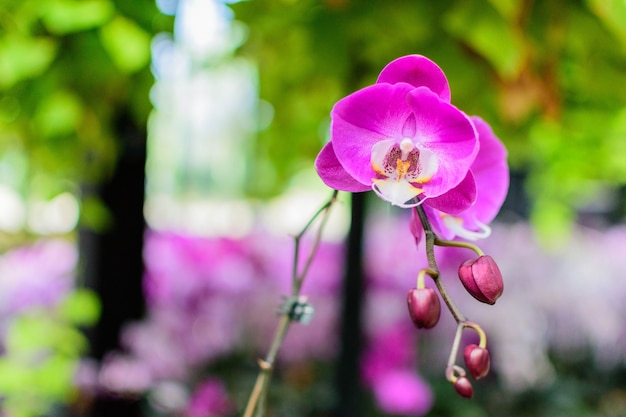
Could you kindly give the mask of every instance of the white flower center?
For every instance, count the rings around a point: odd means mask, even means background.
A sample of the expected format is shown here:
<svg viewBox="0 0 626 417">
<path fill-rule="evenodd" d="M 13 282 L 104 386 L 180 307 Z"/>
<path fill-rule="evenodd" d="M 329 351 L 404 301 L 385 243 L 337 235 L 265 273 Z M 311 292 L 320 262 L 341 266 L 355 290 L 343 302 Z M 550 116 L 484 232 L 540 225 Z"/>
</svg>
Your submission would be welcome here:
<svg viewBox="0 0 626 417">
<path fill-rule="evenodd" d="M 372 168 L 381 177 L 373 178 L 372 189 L 378 196 L 394 205 L 407 208 L 419 205 L 421 201 L 406 203 L 424 192 L 417 185 L 428 182 L 438 169 L 438 161 L 434 153 L 427 149 L 419 149 L 411 138 L 403 138 L 399 144 L 393 140 L 387 140 L 376 143 L 372 148 L 371 160 Z"/>
</svg>

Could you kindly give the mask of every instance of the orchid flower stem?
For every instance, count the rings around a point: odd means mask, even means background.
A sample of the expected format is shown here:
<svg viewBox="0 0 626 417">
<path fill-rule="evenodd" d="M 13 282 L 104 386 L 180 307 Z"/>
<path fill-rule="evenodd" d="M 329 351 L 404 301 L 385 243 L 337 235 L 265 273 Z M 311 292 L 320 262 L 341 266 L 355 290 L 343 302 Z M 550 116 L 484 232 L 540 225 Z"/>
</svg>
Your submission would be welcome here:
<svg viewBox="0 0 626 417">
<path fill-rule="evenodd" d="M 331 197 L 312 217 L 301 231 L 301 232 L 294 237 L 295 242 L 293 266 L 292 279 L 292 296 L 297 296 L 304 282 L 304 280 L 312 263 L 314 256 L 317 251 L 321 237 L 322 232 L 328 219 L 328 213 L 330 208 L 337 200 L 338 191 L 334 190 Z M 322 214 L 324 215 L 322 219 L 314 239 L 313 245 L 310 251 L 302 271 L 298 272 L 300 248 L 301 239 L 312 225 L 315 220 Z"/>
<path fill-rule="evenodd" d="M 334 190 L 331 197 L 312 217 L 298 234 L 294 236 L 295 240 L 292 275 L 292 299 L 297 299 L 300 295 L 300 291 L 318 248 L 323 230 L 327 222 L 330 209 L 337 200 L 338 191 Z M 265 402 L 276 358 L 293 319 L 289 310 L 283 308 L 282 313 L 269 350 L 265 358 L 259 361 L 260 370 L 244 411 L 243 417 L 262 417 L 265 411 Z M 309 252 L 301 271 L 298 270 L 301 249 L 300 244 L 303 237 L 312 226 L 315 220 L 321 216 L 321 220 L 314 236 L 313 244 Z"/>
<path fill-rule="evenodd" d="M 430 275 L 434 282 L 443 300 L 457 323 L 461 323 L 467 321 L 464 315 L 456 305 L 452 299 L 439 275 L 439 271 L 434 252 L 435 243 L 440 240 L 434 231 L 426 215 L 422 206 L 418 204 L 415 209 L 418 215 L 425 234 L 425 240 L 426 252 L 429 268 L 428 275 Z"/>
<path fill-rule="evenodd" d="M 456 373 L 459 373 L 462 377 L 466 372 L 461 368 L 455 365 L 461 340 L 462 332 L 466 324 L 460 321 L 457 325 L 456 331 L 449 357 L 446 369 L 446 378 L 450 381 L 454 383 L 456 381 L 457 377 Z"/>
<path fill-rule="evenodd" d="M 484 348 L 486 348 L 487 340 L 486 334 L 484 330 L 477 324 L 472 322 L 465 322 L 463 324 L 465 328 L 470 328 L 474 330 L 478 334 L 479 338 L 479 347 Z"/>
<path fill-rule="evenodd" d="M 430 269 L 426 268 L 419 271 L 418 274 L 416 282 L 416 288 L 419 289 L 423 289 L 425 286 L 425 275 L 428 275 L 432 277 L 438 275 L 438 272 Z"/>
<path fill-rule="evenodd" d="M 477 332 L 479 339 L 479 347 L 486 348 L 487 341 L 486 334 L 482 328 L 477 324 L 470 321 L 464 321 L 462 322 L 458 322 L 454 340 L 452 346 L 446 369 L 446 378 L 450 381 L 454 383 L 458 377 L 455 372 L 459 374 L 459 376 L 464 376 L 465 372 L 462 368 L 455 365 L 459 350 L 462 333 L 465 328 L 470 328 Z"/>
<path fill-rule="evenodd" d="M 484 253 L 478 246 L 468 242 L 456 241 L 443 240 L 436 238 L 433 244 L 437 246 L 452 247 L 457 247 L 466 248 L 472 250 L 479 256 L 483 256 Z"/>
</svg>

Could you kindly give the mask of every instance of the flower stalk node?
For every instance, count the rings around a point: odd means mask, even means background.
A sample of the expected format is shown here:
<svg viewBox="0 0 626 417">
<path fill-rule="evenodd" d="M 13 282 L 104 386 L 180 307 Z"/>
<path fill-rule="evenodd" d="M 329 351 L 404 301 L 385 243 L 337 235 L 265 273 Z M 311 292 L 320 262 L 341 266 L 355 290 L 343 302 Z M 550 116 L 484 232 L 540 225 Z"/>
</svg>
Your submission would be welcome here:
<svg viewBox="0 0 626 417">
<path fill-rule="evenodd" d="M 272 363 L 269 362 L 263 359 L 258 358 L 257 362 L 261 370 L 266 372 L 271 371 L 273 367 Z"/>
<path fill-rule="evenodd" d="M 281 307 L 281 312 L 287 315 L 291 321 L 295 321 L 306 325 L 310 323 L 314 316 L 314 308 L 308 301 L 308 297 L 304 296 L 294 296 L 290 297 L 287 297 Z"/>
</svg>

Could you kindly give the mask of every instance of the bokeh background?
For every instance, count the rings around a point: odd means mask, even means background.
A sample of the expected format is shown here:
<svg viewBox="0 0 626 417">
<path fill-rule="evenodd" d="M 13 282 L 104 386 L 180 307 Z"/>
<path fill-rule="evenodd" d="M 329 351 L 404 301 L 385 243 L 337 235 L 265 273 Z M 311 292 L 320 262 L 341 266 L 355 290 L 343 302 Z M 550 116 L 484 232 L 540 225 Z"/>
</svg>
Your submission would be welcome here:
<svg viewBox="0 0 626 417">
<path fill-rule="evenodd" d="M 622 0 L 413 0 L 253 0 L 238 2 L 207 0 L 0 0 L 0 414 L 9 417 L 62 416 L 240 416 L 277 322 L 281 296 L 289 292 L 294 236 L 330 194 L 313 171 L 313 158 L 328 139 L 329 113 L 336 100 L 375 81 L 378 71 L 398 56 L 417 53 L 435 60 L 448 75 L 454 105 L 489 122 L 509 150 L 511 189 L 491 236 L 480 245 L 501 265 L 506 291 L 495 306 L 478 305 L 456 281 L 456 266 L 468 255 L 458 250 L 438 251 L 446 282 L 464 312 L 487 331 L 493 362 L 491 376 L 474 384 L 474 400 L 459 398 L 443 375 L 455 323 L 445 312 L 436 330 L 415 331 L 406 314 L 405 298 L 424 262 L 409 233 L 406 214 L 367 196 L 341 194 L 303 290 L 316 310 L 310 325 L 294 324 L 281 350 L 268 401 L 268 416 L 391 416 L 616 417 L 626 415 L 626 225 L 626 3 Z"/>
</svg>

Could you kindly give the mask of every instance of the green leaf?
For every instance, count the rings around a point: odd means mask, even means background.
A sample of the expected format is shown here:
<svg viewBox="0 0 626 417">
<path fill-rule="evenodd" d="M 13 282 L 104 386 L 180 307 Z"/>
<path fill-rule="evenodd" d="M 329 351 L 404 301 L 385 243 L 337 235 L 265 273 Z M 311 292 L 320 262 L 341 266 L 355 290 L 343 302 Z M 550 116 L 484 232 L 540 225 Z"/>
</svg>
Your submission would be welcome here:
<svg viewBox="0 0 626 417">
<path fill-rule="evenodd" d="M 12 322 L 7 332 L 5 341 L 7 353 L 11 355 L 18 355 L 45 349 L 53 344 L 52 340 L 53 330 L 50 321 L 38 314 L 33 314 L 19 317 Z"/>
<path fill-rule="evenodd" d="M 35 311 L 19 317 L 12 322 L 7 332 L 5 341 L 7 354 L 27 358 L 33 355 L 37 356 L 42 352 L 57 352 L 72 357 L 77 357 L 87 346 L 87 341 L 80 331 L 74 328 L 68 323 L 61 321 L 54 315 L 41 311 Z M 86 322 L 91 323 L 95 321 L 94 317 L 99 311 L 95 311 L 94 301 L 86 301 L 91 297 L 81 294 L 74 300 L 70 301 L 65 313 L 77 322 Z"/>
<path fill-rule="evenodd" d="M 53 40 L 46 38 L 33 38 L 12 34 L 0 38 L 0 89 L 5 89 L 22 80 L 38 76 L 47 70 L 56 55 L 57 49 L 57 45 Z"/>
<path fill-rule="evenodd" d="M 626 2 L 623 0 L 587 0 L 586 2 L 589 8 L 604 24 L 612 32 L 620 39 L 623 47 L 626 47 Z"/>
<path fill-rule="evenodd" d="M 100 303 L 96 295 L 93 291 L 82 288 L 81 289 L 77 289 L 62 302 L 59 308 L 61 317 L 73 324 L 78 325 L 90 326 L 96 323 L 100 315 Z"/>
<path fill-rule="evenodd" d="M 615 117 L 608 132 L 606 139 L 603 143 L 606 157 L 604 163 L 610 178 L 623 183 L 626 182 L 626 158 L 623 157 L 626 155 L 626 107 L 624 107 Z"/>
<path fill-rule="evenodd" d="M 523 1 L 519 0 L 488 0 L 493 6 L 502 16 L 506 17 L 509 21 L 515 18 L 519 12 L 520 9 L 523 5 Z"/>
<path fill-rule="evenodd" d="M 510 24 L 495 10 L 482 2 L 464 1 L 458 3 L 457 7 L 453 8 L 445 17 L 444 24 L 446 30 L 460 41 L 466 43 L 485 58 L 503 78 L 514 78 L 522 68 L 524 56 L 524 45 L 523 41 Z"/>
<path fill-rule="evenodd" d="M 114 5 L 109 0 L 85 0 L 81 1 L 61 0 L 48 1 L 42 11 L 42 20 L 47 29 L 52 33 L 61 35 L 85 30 L 101 26 L 111 19 L 115 10 Z"/>
<path fill-rule="evenodd" d="M 29 374 L 25 368 L 24 364 L 11 357 L 5 356 L 0 359 L 0 392 L 4 394 L 19 392 L 22 387 L 30 387 Z"/>
<path fill-rule="evenodd" d="M 81 200 L 80 220 L 81 226 L 87 228 L 100 232 L 105 230 L 113 224 L 113 219 L 111 213 L 104 203 L 98 198 L 91 196 L 86 196 Z"/>
<path fill-rule="evenodd" d="M 567 243 L 570 239 L 575 214 L 574 209 L 570 206 L 561 202 L 552 199 L 547 196 L 536 201 L 531 217 L 531 223 L 537 231 L 541 242 L 549 249 L 556 249 Z"/>
<path fill-rule="evenodd" d="M 128 73 L 135 72 L 143 68 L 149 63 L 150 55 L 151 36 L 135 23 L 120 16 L 118 16 L 109 23 L 101 28 L 100 33 L 101 43 L 117 67 L 121 70 Z"/>
<path fill-rule="evenodd" d="M 77 96 L 70 92 L 62 90 L 58 90 L 51 95 L 43 99 L 38 108 L 35 115 L 34 121 L 39 132 L 45 137 L 50 137 L 59 136 L 75 132 L 82 118 L 82 104 L 80 100 Z"/>
<path fill-rule="evenodd" d="M 72 381 L 77 366 L 75 358 L 69 358 L 58 355 L 54 355 L 49 357 L 35 368 L 30 371 L 33 372 L 33 383 L 42 397 L 58 401 L 65 400 L 72 390 Z"/>
</svg>

